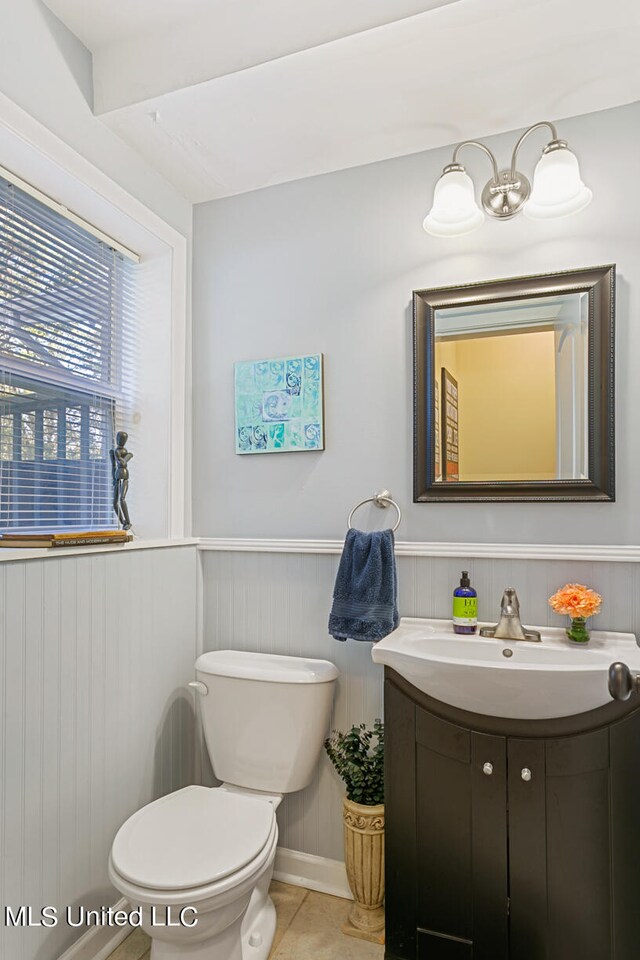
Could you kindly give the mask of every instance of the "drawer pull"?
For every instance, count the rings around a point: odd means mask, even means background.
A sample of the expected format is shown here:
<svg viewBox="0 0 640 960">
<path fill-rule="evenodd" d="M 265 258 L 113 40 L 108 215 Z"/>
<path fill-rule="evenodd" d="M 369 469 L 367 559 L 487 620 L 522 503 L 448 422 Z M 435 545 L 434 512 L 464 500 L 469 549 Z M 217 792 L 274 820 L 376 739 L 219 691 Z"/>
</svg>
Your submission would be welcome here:
<svg viewBox="0 0 640 960">
<path fill-rule="evenodd" d="M 532 777 L 532 771 L 528 768 L 524 767 L 521 771 L 521 777 L 523 781 L 527 782 L 531 781 Z"/>
<path fill-rule="evenodd" d="M 492 775 L 493 771 L 493 764 L 490 762 L 485 762 L 483 766 L 483 773 L 488 776 Z"/>
</svg>

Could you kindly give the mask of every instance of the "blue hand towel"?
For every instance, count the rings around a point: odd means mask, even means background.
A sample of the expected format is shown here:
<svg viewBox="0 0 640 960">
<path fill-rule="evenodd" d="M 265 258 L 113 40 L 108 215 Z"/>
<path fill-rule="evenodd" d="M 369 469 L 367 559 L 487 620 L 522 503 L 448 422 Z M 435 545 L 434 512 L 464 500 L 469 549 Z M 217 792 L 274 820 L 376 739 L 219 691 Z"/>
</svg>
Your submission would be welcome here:
<svg viewBox="0 0 640 960">
<path fill-rule="evenodd" d="M 400 624 L 397 606 L 397 575 L 394 550 L 394 537 L 392 529 L 367 533 L 350 528 L 347 533 L 334 587 L 333 604 L 329 620 L 329 632 L 335 639 L 344 641 L 348 638 L 365 641 L 378 641 L 390 633 Z"/>
</svg>

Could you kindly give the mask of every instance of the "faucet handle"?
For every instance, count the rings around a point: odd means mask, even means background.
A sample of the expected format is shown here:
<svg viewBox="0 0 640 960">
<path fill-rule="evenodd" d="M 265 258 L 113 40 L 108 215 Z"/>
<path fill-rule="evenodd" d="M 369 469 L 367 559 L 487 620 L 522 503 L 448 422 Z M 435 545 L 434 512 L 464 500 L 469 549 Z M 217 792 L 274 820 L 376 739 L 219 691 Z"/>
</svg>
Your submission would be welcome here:
<svg viewBox="0 0 640 960">
<path fill-rule="evenodd" d="M 519 616 L 520 609 L 519 602 L 515 587 L 507 587 L 504 591 L 501 606 L 501 613 L 508 616 Z"/>
</svg>

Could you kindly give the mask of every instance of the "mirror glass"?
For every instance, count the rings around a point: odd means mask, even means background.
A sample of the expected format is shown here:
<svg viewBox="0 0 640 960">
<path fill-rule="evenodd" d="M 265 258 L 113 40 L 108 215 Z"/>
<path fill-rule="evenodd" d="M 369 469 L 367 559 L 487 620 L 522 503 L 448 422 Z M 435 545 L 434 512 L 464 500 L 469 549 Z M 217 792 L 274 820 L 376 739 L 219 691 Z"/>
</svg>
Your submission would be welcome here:
<svg viewBox="0 0 640 960">
<path fill-rule="evenodd" d="M 589 294 L 585 291 L 434 309 L 434 383 L 435 483 L 457 482 L 582 480 L 588 478 L 588 412 Z"/>
</svg>

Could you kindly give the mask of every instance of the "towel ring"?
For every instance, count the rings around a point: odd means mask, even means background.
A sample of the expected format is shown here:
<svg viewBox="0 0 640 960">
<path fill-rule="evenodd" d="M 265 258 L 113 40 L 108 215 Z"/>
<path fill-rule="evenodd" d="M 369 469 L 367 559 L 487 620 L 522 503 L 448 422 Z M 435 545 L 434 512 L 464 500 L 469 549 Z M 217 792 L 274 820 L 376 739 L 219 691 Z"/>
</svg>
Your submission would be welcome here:
<svg viewBox="0 0 640 960">
<path fill-rule="evenodd" d="M 378 507 L 383 509 L 389 506 L 393 506 L 396 510 L 398 515 L 397 520 L 392 529 L 393 533 L 397 530 L 401 522 L 402 514 L 399 506 L 392 498 L 389 490 L 383 490 L 372 497 L 366 498 L 357 503 L 351 511 L 348 518 L 347 528 L 352 529 L 352 519 L 356 511 L 362 506 L 369 502 L 373 503 Z"/>
</svg>

